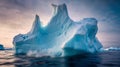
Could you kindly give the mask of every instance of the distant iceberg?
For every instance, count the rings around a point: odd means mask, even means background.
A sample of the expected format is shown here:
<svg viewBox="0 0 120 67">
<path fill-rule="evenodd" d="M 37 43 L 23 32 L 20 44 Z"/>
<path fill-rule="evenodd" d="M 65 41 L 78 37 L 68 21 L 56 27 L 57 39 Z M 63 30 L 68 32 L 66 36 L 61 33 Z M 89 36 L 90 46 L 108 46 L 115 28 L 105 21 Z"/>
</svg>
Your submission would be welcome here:
<svg viewBox="0 0 120 67">
<path fill-rule="evenodd" d="M 110 47 L 103 50 L 107 51 L 120 51 L 120 47 Z"/>
<path fill-rule="evenodd" d="M 59 5 L 54 5 L 53 3 L 54 10 L 54 14 L 47 26 L 43 27 L 40 20 L 38 15 L 36 15 L 35 20 L 33 24 L 32 29 L 26 34 L 19 34 L 14 37 L 13 42 L 13 43 L 15 47 L 15 53 L 18 54 L 26 54 L 30 52 L 31 54 L 32 52 L 37 53 L 51 55 L 60 55 L 64 56 L 69 55 L 67 56 L 74 55 L 78 54 L 82 52 L 83 53 L 92 53 L 99 52 L 101 50 L 102 46 L 98 39 L 97 40 L 96 34 L 98 30 L 97 21 L 95 18 L 86 18 L 78 22 L 75 22 L 69 18 L 67 8 L 65 4 Z"/>
<path fill-rule="evenodd" d="M 1 43 L 0 46 L 0 50 L 4 50 L 4 47 Z"/>
</svg>

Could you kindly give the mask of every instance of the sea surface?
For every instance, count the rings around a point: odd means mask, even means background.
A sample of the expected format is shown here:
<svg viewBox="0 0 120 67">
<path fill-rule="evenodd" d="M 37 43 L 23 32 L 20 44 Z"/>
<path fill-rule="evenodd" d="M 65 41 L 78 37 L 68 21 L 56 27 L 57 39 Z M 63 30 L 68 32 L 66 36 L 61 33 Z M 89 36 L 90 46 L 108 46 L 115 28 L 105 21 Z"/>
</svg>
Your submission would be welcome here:
<svg viewBox="0 0 120 67">
<path fill-rule="evenodd" d="M 23 55 L 17 55 L 19 56 L 14 55 L 14 51 L 12 50 L 3 50 L 5 51 L 0 51 L 0 67 L 120 67 L 120 51 L 107 51 L 95 54 L 83 55 L 78 55 L 70 57 L 58 57 L 56 58 L 47 56 L 41 57 L 30 57 Z"/>
</svg>

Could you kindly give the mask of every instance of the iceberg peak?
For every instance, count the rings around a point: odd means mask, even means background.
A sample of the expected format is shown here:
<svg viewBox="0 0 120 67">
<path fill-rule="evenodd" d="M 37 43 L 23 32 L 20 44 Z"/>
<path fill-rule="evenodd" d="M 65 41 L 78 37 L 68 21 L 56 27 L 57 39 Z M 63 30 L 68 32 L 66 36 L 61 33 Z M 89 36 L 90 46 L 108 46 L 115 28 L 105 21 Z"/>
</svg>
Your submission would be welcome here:
<svg viewBox="0 0 120 67">
<path fill-rule="evenodd" d="M 36 15 L 35 18 L 34 23 L 33 23 L 31 31 L 30 30 L 29 34 L 34 34 L 42 29 L 42 26 L 38 15 Z"/>
<path fill-rule="evenodd" d="M 54 15 L 56 15 L 60 14 L 68 16 L 68 13 L 66 4 L 57 5 L 53 4 L 52 5 L 54 9 Z"/>
<path fill-rule="evenodd" d="M 85 18 L 81 21 L 84 23 L 90 24 L 93 25 L 97 25 L 97 20 L 94 18 Z"/>
<path fill-rule="evenodd" d="M 35 20 L 35 21 L 39 21 L 40 20 L 38 15 L 36 13 Z"/>
</svg>

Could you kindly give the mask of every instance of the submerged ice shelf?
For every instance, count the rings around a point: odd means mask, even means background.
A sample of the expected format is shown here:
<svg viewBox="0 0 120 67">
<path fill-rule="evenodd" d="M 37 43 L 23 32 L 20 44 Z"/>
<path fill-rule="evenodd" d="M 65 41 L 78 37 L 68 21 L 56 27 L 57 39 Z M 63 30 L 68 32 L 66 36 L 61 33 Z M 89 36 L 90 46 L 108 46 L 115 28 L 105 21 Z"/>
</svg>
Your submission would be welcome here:
<svg viewBox="0 0 120 67">
<path fill-rule="evenodd" d="M 53 5 L 54 9 L 54 14 L 47 26 L 43 27 L 42 26 L 41 22 L 38 15 L 36 15 L 35 20 L 33 24 L 32 29 L 26 34 L 19 34 L 14 37 L 13 42 L 13 43 L 15 47 L 15 53 L 18 54 L 26 54 L 32 51 L 37 53 L 51 55 L 49 54 L 56 55 L 75 55 L 81 53 L 81 52 L 86 53 L 92 53 L 99 52 L 102 47 L 101 43 L 99 41 L 96 36 L 97 30 L 98 32 L 97 20 L 94 18 L 86 18 L 78 22 L 75 22 L 73 21 L 69 18 L 67 8 L 65 4 L 61 4 L 63 5 Z M 72 54 L 71 52 L 72 50 Z"/>
</svg>

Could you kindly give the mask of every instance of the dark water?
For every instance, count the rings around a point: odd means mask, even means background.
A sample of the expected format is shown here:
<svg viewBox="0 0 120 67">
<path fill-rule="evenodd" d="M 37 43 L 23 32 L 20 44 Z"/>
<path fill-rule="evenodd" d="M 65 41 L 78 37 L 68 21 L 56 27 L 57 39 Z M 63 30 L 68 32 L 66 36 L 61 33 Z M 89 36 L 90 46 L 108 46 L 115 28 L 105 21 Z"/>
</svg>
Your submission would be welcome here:
<svg viewBox="0 0 120 67">
<path fill-rule="evenodd" d="M 63 57 L 65 58 L 61 57 L 57 58 L 47 57 L 41 57 L 37 58 L 33 57 L 28 57 L 23 55 L 15 56 L 13 55 L 13 51 L 11 50 L 7 50 L 3 51 L 0 51 L 0 67 L 120 67 L 120 51 L 109 51 L 96 54 L 88 55 L 80 55 L 69 57 Z"/>
</svg>

